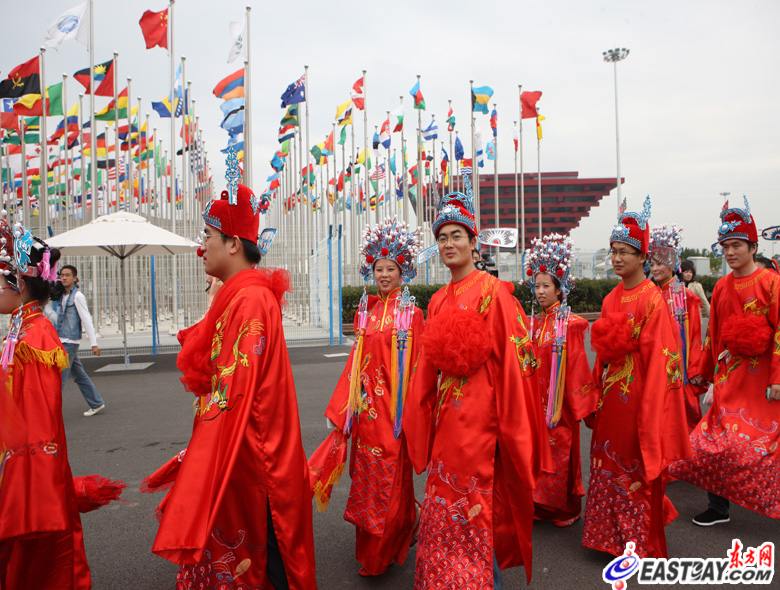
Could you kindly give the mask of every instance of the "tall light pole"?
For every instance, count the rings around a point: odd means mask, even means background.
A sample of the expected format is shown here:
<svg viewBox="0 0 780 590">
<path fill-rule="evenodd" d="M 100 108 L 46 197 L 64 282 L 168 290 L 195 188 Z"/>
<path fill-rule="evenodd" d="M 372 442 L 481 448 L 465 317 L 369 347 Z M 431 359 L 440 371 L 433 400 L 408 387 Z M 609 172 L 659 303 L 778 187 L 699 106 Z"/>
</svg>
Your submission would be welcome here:
<svg viewBox="0 0 780 590">
<path fill-rule="evenodd" d="M 614 80 L 615 110 L 616 155 L 617 171 L 616 182 L 617 180 L 617 202 L 618 216 L 620 213 L 620 209 L 622 201 L 621 173 L 620 164 L 619 126 L 618 113 L 618 96 L 617 73 L 617 63 L 625 59 L 629 54 L 630 50 L 626 48 L 617 48 L 604 51 L 602 54 L 604 61 L 613 64 Z"/>
</svg>

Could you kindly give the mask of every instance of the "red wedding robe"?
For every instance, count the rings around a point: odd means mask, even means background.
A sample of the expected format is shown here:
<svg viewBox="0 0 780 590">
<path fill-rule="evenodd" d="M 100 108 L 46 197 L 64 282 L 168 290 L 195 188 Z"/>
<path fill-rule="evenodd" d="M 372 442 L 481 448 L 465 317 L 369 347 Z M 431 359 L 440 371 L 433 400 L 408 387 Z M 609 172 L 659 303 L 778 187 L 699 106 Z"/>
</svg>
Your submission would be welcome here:
<svg viewBox="0 0 780 590">
<path fill-rule="evenodd" d="M 419 473 L 428 466 L 426 491 L 420 519 L 415 582 L 415 589 L 450 588 L 492 589 L 494 555 L 501 569 L 524 564 L 529 582 L 531 574 L 533 507 L 533 489 L 542 466 L 552 469 L 535 372 L 536 363 L 524 311 L 502 282 L 484 271 L 474 271 L 462 280 L 448 284 L 433 295 L 429 305 L 422 352 L 413 375 L 404 415 L 404 426 L 412 462 Z"/>
<path fill-rule="evenodd" d="M 152 551 L 180 566 L 176 589 L 270 589 L 266 573 L 269 513 L 290 588 L 294 590 L 316 588 L 311 503 L 307 463 L 302 444 L 295 388 L 282 328 L 280 303 L 288 284 L 285 271 L 245 270 L 228 279 L 219 291 L 205 319 L 179 334 L 183 346 L 177 364 L 184 374 L 182 382 L 198 396 L 192 435 L 187 449 L 146 480 L 147 491 L 174 484 L 160 506 L 161 521 Z"/>
<path fill-rule="evenodd" d="M 693 458 L 673 465 L 670 471 L 674 476 L 726 498 L 744 507 L 772 518 L 780 517 L 780 401 L 768 401 L 764 394 L 770 385 L 780 383 L 780 276 L 767 269 L 760 268 L 749 276 L 736 278 L 732 273 L 719 280 L 713 291 L 710 322 L 699 372 L 705 381 L 714 382 L 713 405 L 690 436 Z M 727 352 L 728 330 L 734 326 L 755 355 L 741 355 L 735 351 Z"/>
<path fill-rule="evenodd" d="M 555 468 L 554 473 L 542 473 L 534 493 L 535 511 L 537 518 L 548 520 L 559 526 L 567 525 L 579 517 L 581 510 L 581 498 L 585 495 L 581 472 L 579 421 L 594 411 L 598 400 L 598 392 L 594 385 L 584 346 L 584 335 L 588 328 L 588 321 L 576 314 L 569 314 L 566 342 L 565 391 L 560 420 L 554 428 L 546 430 Z M 536 372 L 543 409 L 547 410 L 548 392 L 556 316 L 561 304 L 556 302 L 536 318 L 534 334 L 538 364 Z"/>
<path fill-rule="evenodd" d="M 685 328 L 686 342 L 686 373 L 689 379 L 693 376 L 692 370 L 696 371 L 701 362 L 702 352 L 701 310 L 701 300 L 687 288 L 683 287 L 685 294 L 686 311 L 688 323 Z M 702 416 L 699 396 L 706 391 L 706 387 L 698 386 L 688 382 L 683 385 L 685 396 L 686 417 L 689 433 L 695 428 Z M 667 302 L 670 311 L 672 311 L 672 291 L 678 279 L 673 278 L 660 287 L 664 298 Z M 673 317 L 676 332 L 682 339 L 678 318 Z"/>
<path fill-rule="evenodd" d="M 416 519 L 412 466 L 406 449 L 403 433 L 399 439 L 394 438 L 391 411 L 391 367 L 394 366 L 392 344 L 394 315 L 400 289 L 390 294 L 386 299 L 370 296 L 368 310 L 369 316 L 363 343 L 361 368 L 360 373 L 364 398 L 362 412 L 353 418 L 350 468 L 351 486 L 344 518 L 356 526 L 356 558 L 366 574 L 375 575 L 382 573 L 393 563 L 402 564 L 407 556 Z M 341 430 L 344 428 L 350 385 L 350 372 L 355 351 L 354 347 L 324 414 Z M 420 347 L 419 340 L 423 332 L 423 312 L 415 306 L 410 335 L 410 366 L 414 365 Z"/>
<path fill-rule="evenodd" d="M 667 557 L 664 526 L 667 522 L 665 511 L 673 508 L 664 495 L 663 472 L 672 461 L 690 456 L 682 386 L 681 356 L 671 316 L 659 290 L 652 282 L 646 280 L 632 289 L 626 289 L 621 281 L 603 300 L 600 320 L 592 327 L 592 341 L 597 353 L 594 374 L 601 397 L 593 422 L 590 479 L 584 521 L 583 546 L 616 555 L 622 555 L 627 541 L 634 541 L 638 555 L 645 557 Z M 612 362 L 606 362 L 604 356 L 612 356 Z M 600 344 L 599 335 L 604 333 L 604 341 Z"/>
<path fill-rule="evenodd" d="M 61 387 L 61 370 L 67 366 L 67 357 L 53 326 L 44 316 L 39 304 L 30 302 L 23 307 L 22 326 L 12 363 L 2 376 L 4 386 L 0 394 L 0 587 L 4 590 L 88 590 L 92 585 L 85 553 L 76 493 L 69 462 L 62 412 Z"/>
</svg>

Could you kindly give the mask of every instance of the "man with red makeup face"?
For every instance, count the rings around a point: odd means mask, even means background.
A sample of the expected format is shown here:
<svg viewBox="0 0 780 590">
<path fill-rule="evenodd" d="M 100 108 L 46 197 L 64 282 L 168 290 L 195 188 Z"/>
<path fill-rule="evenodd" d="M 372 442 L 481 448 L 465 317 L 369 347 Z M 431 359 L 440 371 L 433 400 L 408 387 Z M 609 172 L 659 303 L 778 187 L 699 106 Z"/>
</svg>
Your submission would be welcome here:
<svg viewBox="0 0 780 590">
<path fill-rule="evenodd" d="M 428 476 L 420 520 L 415 582 L 415 589 L 444 588 L 500 588 L 500 569 L 523 565 L 530 582 L 531 570 L 531 533 L 534 509 L 533 490 L 542 466 L 552 468 L 535 374 L 536 362 L 525 313 L 502 281 L 474 267 L 472 253 L 476 245 L 477 231 L 468 175 L 466 193 L 451 193 L 442 198 L 432 227 L 442 261 L 451 272 L 451 282 L 431 297 L 419 361 L 413 372 L 403 419 L 411 460 L 418 473 L 427 468 Z"/>
<path fill-rule="evenodd" d="M 203 320 L 179 333 L 182 348 L 177 360 L 185 388 L 196 396 L 193 430 L 188 447 L 144 481 L 145 492 L 173 486 L 160 505 L 160 526 L 151 551 L 179 565 L 176 588 L 217 590 L 242 588 L 315 589 L 312 512 L 307 463 L 302 444 L 295 388 L 282 328 L 281 307 L 289 282 L 285 271 L 256 268 L 262 254 L 258 246 L 259 214 L 267 204 L 256 197 L 250 188 L 239 184 L 233 196 L 224 190 L 221 199 L 211 201 L 204 212 L 204 243 L 200 250 L 205 272 L 223 282 Z"/>
<path fill-rule="evenodd" d="M 708 490 L 708 509 L 692 518 L 695 525 L 710 526 L 729 522 L 729 503 L 733 502 L 771 518 L 780 518 L 780 331 L 780 276 L 772 270 L 758 267 L 754 260 L 758 239 L 756 226 L 745 197 L 744 209 L 723 207 L 717 241 L 732 272 L 718 281 L 712 295 L 710 322 L 701 362 L 694 379 L 714 384 L 713 405 L 691 434 L 692 460 L 674 464 L 670 470 L 674 476 Z"/>
</svg>

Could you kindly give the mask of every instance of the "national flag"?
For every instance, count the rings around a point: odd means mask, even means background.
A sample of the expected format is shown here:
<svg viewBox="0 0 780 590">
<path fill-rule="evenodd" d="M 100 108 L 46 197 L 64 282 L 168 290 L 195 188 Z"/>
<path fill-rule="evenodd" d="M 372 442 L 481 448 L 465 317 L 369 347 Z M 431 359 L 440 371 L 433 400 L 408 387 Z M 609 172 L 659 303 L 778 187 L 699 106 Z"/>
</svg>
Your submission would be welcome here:
<svg viewBox="0 0 780 590">
<path fill-rule="evenodd" d="M 13 108 L 14 100 L 9 98 L 2 98 L 0 101 L 0 128 L 19 132 L 19 117 L 14 112 Z"/>
<path fill-rule="evenodd" d="M 352 85 L 351 98 L 352 102 L 357 110 L 364 110 L 365 106 L 365 95 L 363 87 L 364 83 L 364 77 L 362 76 Z"/>
<path fill-rule="evenodd" d="M 111 100 L 102 110 L 95 113 L 95 119 L 102 121 L 113 121 L 117 118 L 127 118 L 128 108 L 128 90 L 126 87 L 118 96 L 118 101 Z M 116 111 L 118 106 L 118 114 Z"/>
<path fill-rule="evenodd" d="M 442 175 L 442 186 L 446 189 L 449 185 L 449 157 L 443 146 L 442 148 L 442 155 L 441 162 L 440 166 Z"/>
<path fill-rule="evenodd" d="M 67 10 L 58 17 L 51 25 L 46 34 L 44 41 L 44 45 L 48 48 L 54 48 L 60 45 L 64 41 L 75 38 L 84 45 L 88 45 L 88 27 L 81 26 L 85 19 L 85 15 L 87 8 L 87 3 L 85 2 Z"/>
<path fill-rule="evenodd" d="M 277 172 L 281 171 L 284 167 L 284 161 L 280 158 L 278 154 L 275 153 L 270 163 L 271 167 Z"/>
<path fill-rule="evenodd" d="M 334 152 L 334 133 L 331 129 L 331 131 L 326 138 L 324 142 L 324 148 L 328 155 L 332 155 Z"/>
<path fill-rule="evenodd" d="M 438 127 L 433 116 L 431 121 L 427 128 L 422 131 L 423 138 L 426 142 L 438 138 Z"/>
<path fill-rule="evenodd" d="M 496 155 L 495 140 L 493 139 L 488 141 L 486 145 L 485 150 L 487 154 L 487 160 L 496 160 Z"/>
<path fill-rule="evenodd" d="M 112 97 L 114 93 L 113 71 L 114 63 L 113 59 L 102 63 L 95 65 L 93 75 L 95 83 L 95 90 L 94 95 Z M 90 68 L 88 67 L 74 73 L 72 77 L 84 87 L 87 94 L 91 93 Z"/>
<path fill-rule="evenodd" d="M 33 116 L 39 116 L 43 114 L 43 109 L 40 92 L 39 93 L 27 94 L 18 99 L 14 105 L 14 110 L 18 115 Z M 47 114 L 50 116 L 63 116 L 62 99 L 63 82 L 60 82 L 47 87 Z"/>
<path fill-rule="evenodd" d="M 464 159 L 465 151 L 463 145 L 459 137 L 456 135 L 454 147 L 454 154 L 456 161 L 460 161 Z"/>
<path fill-rule="evenodd" d="M 244 69 L 241 68 L 221 80 L 213 89 L 213 94 L 218 98 L 227 100 L 244 96 Z"/>
<path fill-rule="evenodd" d="M 147 50 L 156 46 L 167 49 L 168 35 L 168 8 L 158 12 L 146 10 L 140 18 L 139 23 L 145 42 Z"/>
<path fill-rule="evenodd" d="M 515 152 L 518 152 L 519 148 L 519 138 L 518 129 L 516 125 L 515 125 L 513 138 L 514 148 Z"/>
<path fill-rule="evenodd" d="M 475 112 L 480 112 L 484 114 L 488 114 L 488 103 L 494 92 L 492 88 L 488 86 L 482 86 L 478 87 L 473 87 L 471 91 L 472 111 Z"/>
<path fill-rule="evenodd" d="M 520 99 L 521 101 L 521 119 L 532 118 L 537 118 L 537 103 L 542 95 L 542 91 L 526 91 L 521 93 Z"/>
<path fill-rule="evenodd" d="M 380 163 L 373 169 L 373 171 L 370 175 L 370 180 L 375 181 L 383 180 L 385 177 L 385 168 L 384 164 Z"/>
<path fill-rule="evenodd" d="M 478 167 L 480 168 L 484 167 L 484 151 L 482 146 L 481 135 L 480 133 L 475 133 L 475 146 L 476 144 L 475 154 L 477 161 Z"/>
<path fill-rule="evenodd" d="M 240 23 L 234 21 L 229 23 L 229 33 L 233 41 L 228 56 L 227 63 L 233 62 L 237 57 L 243 53 L 244 45 L 244 26 Z"/>
<path fill-rule="evenodd" d="M 298 105 L 289 105 L 287 108 L 280 121 L 280 126 L 292 125 L 297 127 L 299 124 L 298 109 Z"/>
<path fill-rule="evenodd" d="M 0 81 L 0 98 L 18 98 L 28 94 L 40 94 L 40 67 L 39 56 L 36 56 L 12 69 L 9 73 L 7 79 Z"/>
<path fill-rule="evenodd" d="M 490 115 L 490 125 L 494 138 L 497 137 L 497 130 L 498 118 L 497 111 L 494 107 Z"/>
<path fill-rule="evenodd" d="M 450 105 L 448 112 L 446 121 L 448 125 L 448 133 L 454 131 L 456 122 L 456 118 L 454 114 L 452 107 Z"/>
<path fill-rule="evenodd" d="M 356 164 L 364 164 L 366 160 L 366 150 L 361 148 L 358 153 L 356 160 Z"/>
<path fill-rule="evenodd" d="M 226 130 L 229 134 L 233 136 L 243 132 L 244 131 L 245 115 L 245 108 L 243 104 L 235 108 L 226 113 L 220 125 L 220 127 Z"/>
<path fill-rule="evenodd" d="M 173 111 L 178 110 L 175 106 L 174 109 L 171 108 L 170 99 L 167 97 L 160 101 L 152 101 L 151 105 L 154 111 L 157 112 L 160 117 L 165 118 L 170 118 Z M 178 105 L 179 99 L 175 97 L 175 102 L 177 107 Z"/>
<path fill-rule="evenodd" d="M 337 106 L 336 111 L 335 118 L 339 126 L 344 126 L 352 124 L 352 112 L 351 108 L 352 104 L 352 100 L 348 99 L 342 103 Z"/>
<path fill-rule="evenodd" d="M 404 118 L 403 108 L 400 104 L 391 114 L 391 119 L 394 123 L 392 133 L 402 132 L 403 128 Z"/>
<path fill-rule="evenodd" d="M 305 101 L 305 79 L 303 75 L 299 79 L 289 85 L 281 95 L 281 107 L 283 108 L 291 104 L 297 104 Z"/>
<path fill-rule="evenodd" d="M 543 137 L 541 122 L 541 121 L 546 120 L 544 116 L 540 114 L 538 114 L 536 118 L 536 123 L 537 137 L 538 141 L 541 141 Z"/>
<path fill-rule="evenodd" d="M 344 145 L 346 141 L 347 136 L 346 131 L 346 126 L 342 127 L 341 126 L 340 136 L 338 142 L 339 145 Z"/>
<path fill-rule="evenodd" d="M 380 135 L 380 141 L 382 145 L 385 149 L 389 149 L 391 144 L 390 123 L 389 117 L 381 124 Z"/>
<path fill-rule="evenodd" d="M 425 101 L 422 93 L 420 87 L 420 83 L 419 79 L 418 79 L 408 93 L 414 98 L 414 108 L 420 110 L 425 110 L 426 108 Z"/>
<path fill-rule="evenodd" d="M 373 135 L 372 142 L 372 149 L 377 150 L 380 144 L 380 137 L 375 127 L 375 131 Z"/>
<path fill-rule="evenodd" d="M 395 149 L 391 156 L 389 162 L 389 166 L 390 172 L 394 175 L 398 174 L 397 173 L 396 162 L 396 158 Z"/>
<path fill-rule="evenodd" d="M 293 138 L 295 135 L 295 126 L 290 125 L 280 127 L 278 135 L 278 142 L 281 143 Z"/>
</svg>

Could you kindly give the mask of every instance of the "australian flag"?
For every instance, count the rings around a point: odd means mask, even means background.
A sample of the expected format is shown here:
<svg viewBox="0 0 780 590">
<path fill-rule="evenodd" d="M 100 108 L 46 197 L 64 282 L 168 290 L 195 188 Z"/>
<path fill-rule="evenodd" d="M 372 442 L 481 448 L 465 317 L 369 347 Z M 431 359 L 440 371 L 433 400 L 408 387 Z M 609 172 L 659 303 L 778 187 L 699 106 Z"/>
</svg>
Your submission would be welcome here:
<svg viewBox="0 0 780 590">
<path fill-rule="evenodd" d="M 304 77 L 302 76 L 295 82 L 290 84 L 282 94 L 281 97 L 281 107 L 283 108 L 289 105 L 305 102 L 305 92 Z"/>
</svg>

